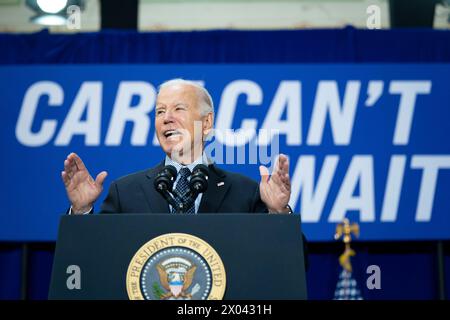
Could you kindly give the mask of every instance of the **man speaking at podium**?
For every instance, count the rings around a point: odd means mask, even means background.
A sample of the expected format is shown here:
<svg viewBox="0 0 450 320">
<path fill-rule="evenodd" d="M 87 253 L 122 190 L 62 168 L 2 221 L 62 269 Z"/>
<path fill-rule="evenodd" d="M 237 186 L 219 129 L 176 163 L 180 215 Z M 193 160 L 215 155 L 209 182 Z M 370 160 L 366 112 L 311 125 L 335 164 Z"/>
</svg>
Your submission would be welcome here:
<svg viewBox="0 0 450 320">
<path fill-rule="evenodd" d="M 280 155 L 276 162 L 271 177 L 267 168 L 260 165 L 261 182 L 258 183 L 242 175 L 222 170 L 209 160 L 204 153 L 205 139 L 213 131 L 214 111 L 212 99 L 207 90 L 194 82 L 180 79 L 166 81 L 160 86 L 156 101 L 155 128 L 158 140 L 166 155 L 166 159 L 154 168 L 130 174 L 111 183 L 108 194 L 101 207 L 101 213 L 165 213 L 176 212 L 177 201 L 171 202 L 155 189 L 154 182 L 157 177 L 166 166 L 173 166 L 176 171 L 173 187 L 175 194 L 187 194 L 192 173 L 195 167 L 200 164 L 207 166 L 207 188 L 203 193 L 199 193 L 184 209 L 184 213 L 268 213 L 291 213 L 288 203 L 290 196 L 289 162 L 285 155 Z M 103 190 L 103 184 L 108 172 L 101 172 L 93 179 L 80 157 L 72 152 L 64 162 L 64 170 L 61 174 L 71 206 L 69 214 L 87 214 L 93 212 L 93 206 Z"/>
</svg>

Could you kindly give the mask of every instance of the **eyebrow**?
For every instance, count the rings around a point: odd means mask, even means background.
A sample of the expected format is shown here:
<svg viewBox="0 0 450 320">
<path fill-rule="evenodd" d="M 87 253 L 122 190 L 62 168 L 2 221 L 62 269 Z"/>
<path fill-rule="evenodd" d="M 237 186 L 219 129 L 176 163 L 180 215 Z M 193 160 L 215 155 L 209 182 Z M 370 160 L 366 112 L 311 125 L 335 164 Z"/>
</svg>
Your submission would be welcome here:
<svg viewBox="0 0 450 320">
<path fill-rule="evenodd" d="M 181 102 L 179 102 L 175 104 L 174 107 L 181 106 L 189 107 L 189 105 L 185 103 Z M 165 107 L 166 109 L 167 105 L 166 104 L 159 102 L 156 103 L 156 108 L 161 107 L 159 108 Z"/>
</svg>

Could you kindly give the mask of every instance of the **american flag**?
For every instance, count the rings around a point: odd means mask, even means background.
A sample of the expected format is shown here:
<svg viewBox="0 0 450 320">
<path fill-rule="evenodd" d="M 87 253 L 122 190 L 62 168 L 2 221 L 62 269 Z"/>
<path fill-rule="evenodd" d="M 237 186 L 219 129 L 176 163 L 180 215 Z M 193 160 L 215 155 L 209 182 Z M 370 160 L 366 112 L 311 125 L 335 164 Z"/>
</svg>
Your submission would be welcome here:
<svg viewBox="0 0 450 320">
<path fill-rule="evenodd" d="M 338 282 L 337 283 L 334 295 L 334 300 L 363 300 L 360 290 L 358 288 L 356 280 L 353 278 L 352 273 L 344 269 L 340 273 Z"/>
</svg>

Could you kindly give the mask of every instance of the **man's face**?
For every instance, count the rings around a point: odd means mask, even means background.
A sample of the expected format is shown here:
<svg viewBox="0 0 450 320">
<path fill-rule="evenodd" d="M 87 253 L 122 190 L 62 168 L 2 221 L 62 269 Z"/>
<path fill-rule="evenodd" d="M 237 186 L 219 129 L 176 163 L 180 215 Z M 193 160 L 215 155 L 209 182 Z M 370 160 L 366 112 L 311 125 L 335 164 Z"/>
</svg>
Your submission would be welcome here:
<svg viewBox="0 0 450 320">
<path fill-rule="evenodd" d="M 161 89 L 157 97 L 155 119 L 155 126 L 159 142 L 165 153 L 171 157 L 182 149 L 184 154 L 188 151 L 193 152 L 194 148 L 199 148 L 202 150 L 203 135 L 208 133 L 212 126 L 212 114 L 202 117 L 200 113 L 199 102 L 196 88 L 190 85 L 182 84 L 165 87 Z"/>
</svg>

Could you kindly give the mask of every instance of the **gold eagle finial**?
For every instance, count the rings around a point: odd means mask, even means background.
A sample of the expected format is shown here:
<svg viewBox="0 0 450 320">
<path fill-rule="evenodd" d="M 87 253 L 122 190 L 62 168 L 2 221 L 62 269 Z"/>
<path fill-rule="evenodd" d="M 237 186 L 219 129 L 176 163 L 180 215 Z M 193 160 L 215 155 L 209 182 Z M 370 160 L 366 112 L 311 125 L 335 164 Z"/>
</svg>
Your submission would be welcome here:
<svg viewBox="0 0 450 320">
<path fill-rule="evenodd" d="M 339 256 L 339 262 L 342 267 L 349 272 L 352 272 L 352 267 L 350 257 L 356 255 L 355 251 L 351 249 L 350 244 L 352 240 L 352 234 L 357 237 L 359 237 L 360 228 L 358 224 L 354 223 L 350 224 L 349 220 L 346 218 L 344 218 L 342 223 L 338 224 L 336 228 L 336 231 L 333 239 L 337 240 L 342 237 L 343 241 L 345 244 L 345 249 L 344 253 Z"/>
</svg>

